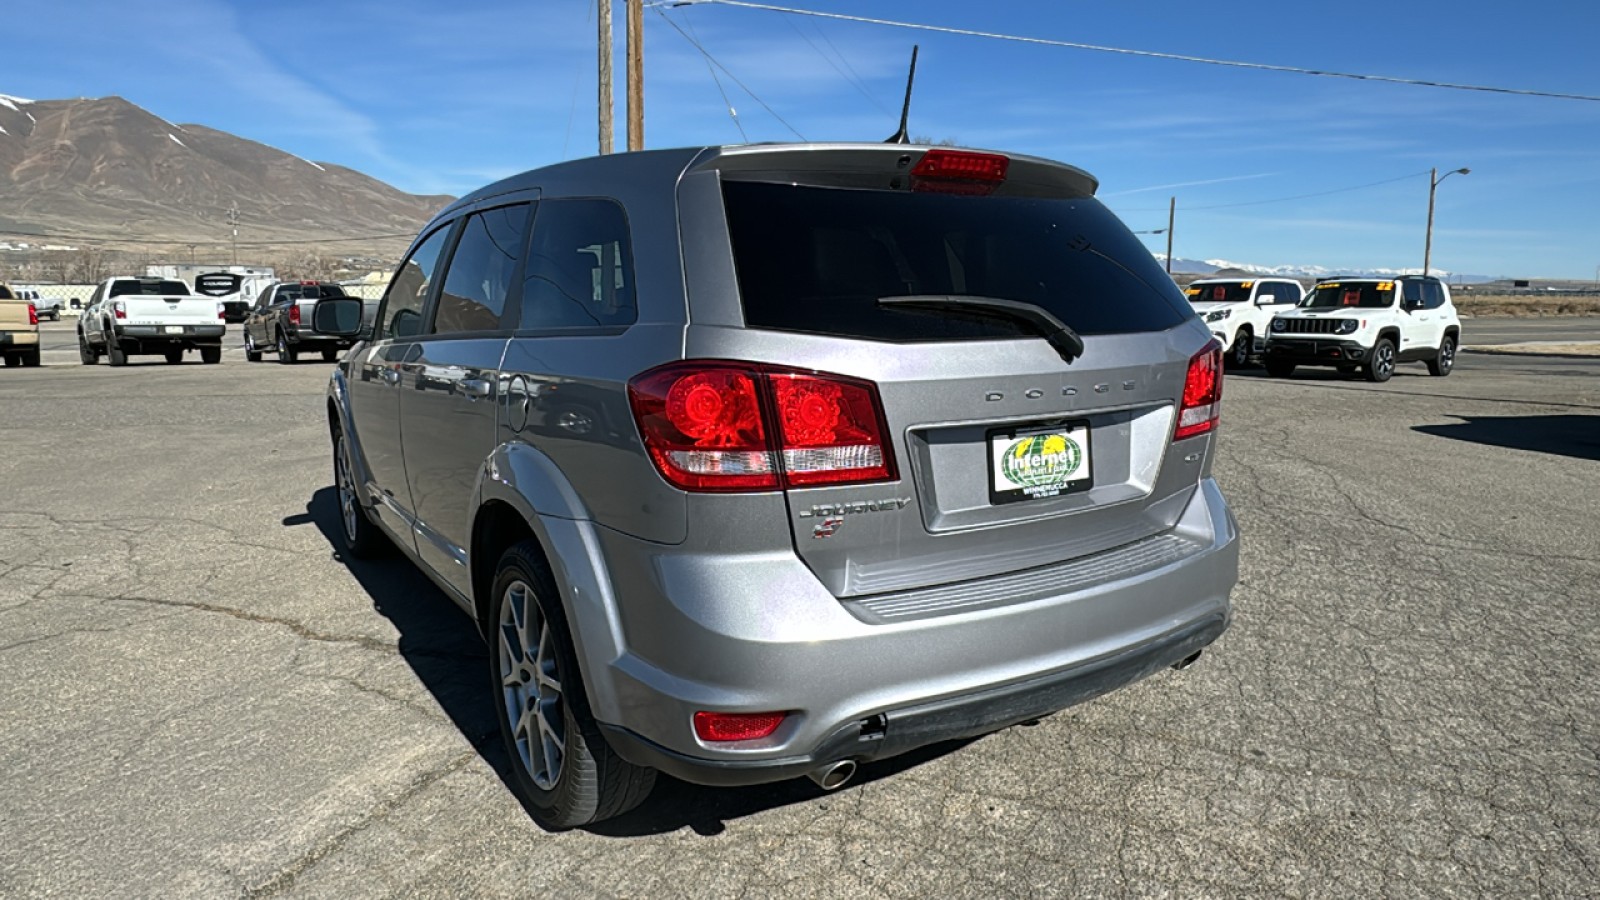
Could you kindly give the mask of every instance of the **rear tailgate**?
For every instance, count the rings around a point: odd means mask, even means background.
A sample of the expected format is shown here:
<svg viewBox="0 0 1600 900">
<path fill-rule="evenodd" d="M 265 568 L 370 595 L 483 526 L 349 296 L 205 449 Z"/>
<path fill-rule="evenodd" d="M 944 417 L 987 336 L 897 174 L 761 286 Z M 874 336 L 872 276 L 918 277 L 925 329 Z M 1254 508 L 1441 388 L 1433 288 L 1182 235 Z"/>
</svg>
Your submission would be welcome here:
<svg viewBox="0 0 1600 900">
<path fill-rule="evenodd" d="M 128 294 L 119 296 L 113 302 L 113 309 L 120 313 L 117 317 L 119 325 L 172 327 L 178 329 L 175 333 L 183 333 L 183 326 L 222 324 L 219 316 L 220 302 L 214 298 L 195 295 L 162 295 Z"/>
<path fill-rule="evenodd" d="M 1212 343 L 1179 291 L 1134 236 L 1090 195 L 1094 183 L 1077 170 L 1041 161 L 1011 161 L 1012 180 L 980 191 L 860 189 L 881 151 L 851 153 L 845 183 L 832 182 L 827 171 L 727 166 L 723 188 L 746 328 L 740 356 L 869 380 L 878 390 L 898 480 L 787 490 L 795 551 L 836 596 L 849 597 L 915 590 L 1060 564 L 1138 543 L 1173 529 L 1205 470 L 1210 437 L 1172 440 L 1190 363 Z M 876 301 L 885 296 L 1002 298 L 1042 306 L 1083 336 L 1083 355 L 1067 360 L 1033 329 L 1010 320 L 949 309 L 887 309 Z M 905 171 L 895 158 L 925 151 L 888 147 L 885 172 Z"/>
</svg>

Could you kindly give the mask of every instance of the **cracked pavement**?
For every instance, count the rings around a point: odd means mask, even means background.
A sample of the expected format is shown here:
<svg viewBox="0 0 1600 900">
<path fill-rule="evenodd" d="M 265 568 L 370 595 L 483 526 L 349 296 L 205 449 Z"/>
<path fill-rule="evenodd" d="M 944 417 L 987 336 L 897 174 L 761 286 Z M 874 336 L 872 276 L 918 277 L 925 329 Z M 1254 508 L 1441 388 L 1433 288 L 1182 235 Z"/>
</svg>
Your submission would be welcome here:
<svg viewBox="0 0 1600 900">
<path fill-rule="evenodd" d="M 321 395 L 326 366 L 246 365 L 234 349 L 220 366 L 80 367 L 63 359 L 0 374 L 0 789 L 0 896 L 230 897 L 471 896 L 655 897 L 874 896 L 1486 897 L 1594 895 L 1600 880 L 1600 361 L 1464 355 L 1453 377 L 1436 380 L 1407 365 L 1385 386 L 1311 373 L 1284 382 L 1248 372 L 1228 377 L 1217 475 L 1245 533 L 1234 628 L 1191 670 L 1166 673 L 1038 723 L 869 767 L 846 789 L 826 795 L 804 781 L 737 790 L 700 789 L 664 778 L 640 811 L 588 830 L 551 834 L 537 827 L 505 787 L 482 648 L 469 622 L 402 559 L 346 567 L 331 551 L 334 507 Z"/>
</svg>

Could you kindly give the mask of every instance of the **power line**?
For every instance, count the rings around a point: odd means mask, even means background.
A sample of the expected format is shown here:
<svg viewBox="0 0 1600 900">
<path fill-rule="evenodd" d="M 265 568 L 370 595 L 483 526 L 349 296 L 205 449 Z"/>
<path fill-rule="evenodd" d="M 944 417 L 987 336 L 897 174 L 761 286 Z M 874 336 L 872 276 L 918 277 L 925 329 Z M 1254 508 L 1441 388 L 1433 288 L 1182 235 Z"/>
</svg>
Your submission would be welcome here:
<svg viewBox="0 0 1600 900">
<path fill-rule="evenodd" d="M 784 7 L 741 0 L 657 0 L 653 7 L 667 6 L 720 5 L 934 32 L 1134 56 L 1164 59 L 1238 68 L 1469 91 L 1594 102 L 1600 102 L 1600 96 L 1404 78 L 1393 76 L 1352 73 L 1212 58 L 1015 35 Z"/>
<path fill-rule="evenodd" d="M 779 115 L 764 101 L 730 71 L 712 56 L 699 42 L 695 40 L 681 28 L 657 6 L 656 10 L 663 19 L 710 62 L 724 73 L 749 95 L 764 109 L 793 133 L 802 141 L 807 140 L 802 134 Z"/>
<path fill-rule="evenodd" d="M 739 132 L 744 143 L 750 143 L 749 138 L 740 121 L 736 109 L 728 97 L 724 87 L 709 58 L 703 55 L 703 60 L 720 94 L 734 124 Z M 688 23 L 690 34 L 694 33 L 693 22 Z"/>
</svg>

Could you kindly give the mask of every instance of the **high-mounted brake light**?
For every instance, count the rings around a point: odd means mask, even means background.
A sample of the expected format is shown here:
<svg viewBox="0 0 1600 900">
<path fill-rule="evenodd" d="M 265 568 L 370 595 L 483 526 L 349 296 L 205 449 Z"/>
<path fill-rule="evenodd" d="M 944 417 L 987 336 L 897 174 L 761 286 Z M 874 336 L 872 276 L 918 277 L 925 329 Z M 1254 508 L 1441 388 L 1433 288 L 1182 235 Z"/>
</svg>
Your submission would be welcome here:
<svg viewBox="0 0 1600 900">
<path fill-rule="evenodd" d="M 767 737 L 776 731 L 786 717 L 785 712 L 737 713 L 722 713 L 698 711 L 693 716 L 693 726 L 696 734 L 701 740 L 709 742 L 725 742 L 751 740 Z"/>
<path fill-rule="evenodd" d="M 1005 180 L 1009 166 L 1009 158 L 1002 155 L 935 148 L 928 151 L 911 171 L 913 190 L 953 193 L 987 194 Z"/>
<path fill-rule="evenodd" d="M 663 478 L 679 488 L 698 492 L 763 491 L 810 485 L 869 483 L 896 479 L 876 386 L 867 381 L 756 364 L 692 361 L 670 364 L 637 376 L 629 384 L 630 402 L 646 448 Z"/>
<path fill-rule="evenodd" d="M 1173 440 L 1181 440 L 1211 431 L 1219 421 L 1223 374 L 1223 350 L 1215 341 L 1190 360 Z"/>
</svg>

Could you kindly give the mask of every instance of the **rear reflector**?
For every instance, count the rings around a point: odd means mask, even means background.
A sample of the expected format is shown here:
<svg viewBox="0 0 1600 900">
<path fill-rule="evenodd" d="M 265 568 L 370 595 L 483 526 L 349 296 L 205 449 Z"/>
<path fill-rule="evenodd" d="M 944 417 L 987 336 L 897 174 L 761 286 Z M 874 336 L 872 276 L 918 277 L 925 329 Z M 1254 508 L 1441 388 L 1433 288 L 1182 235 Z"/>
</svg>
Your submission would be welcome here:
<svg viewBox="0 0 1600 900">
<path fill-rule="evenodd" d="M 1223 353 L 1220 344 L 1214 341 L 1190 360 L 1186 378 L 1174 438 L 1178 440 L 1203 434 L 1212 430 L 1219 420 L 1223 373 Z"/>
<path fill-rule="evenodd" d="M 776 731 L 786 717 L 785 712 L 739 713 L 722 713 L 699 711 L 693 715 L 693 724 L 696 735 L 705 742 L 726 742 L 752 740 L 767 737 Z"/>
</svg>

